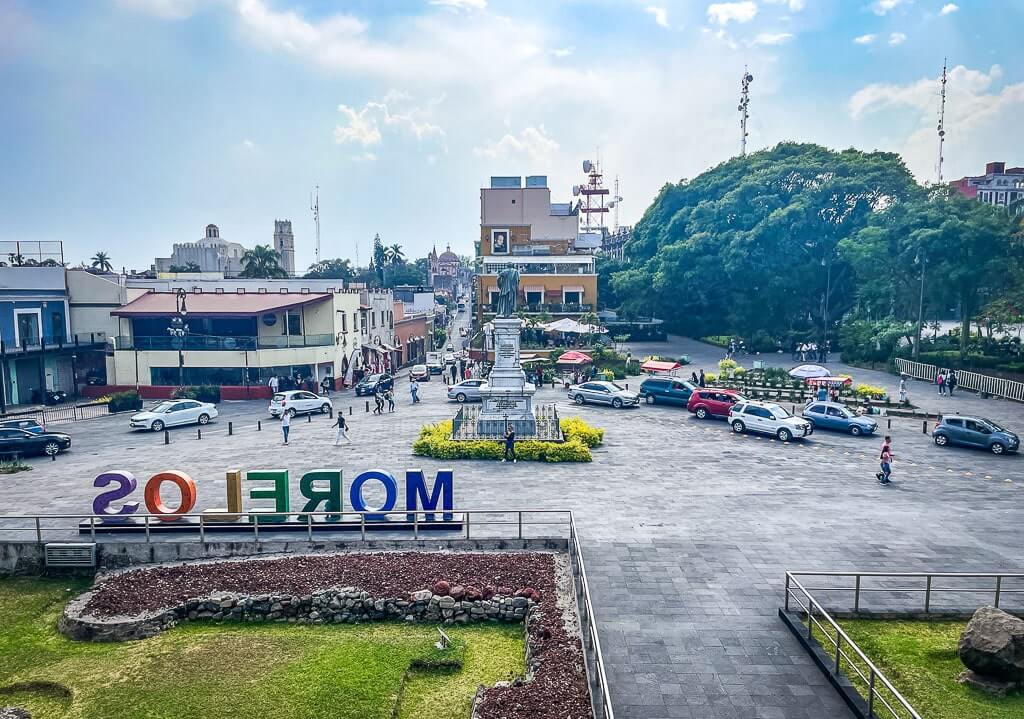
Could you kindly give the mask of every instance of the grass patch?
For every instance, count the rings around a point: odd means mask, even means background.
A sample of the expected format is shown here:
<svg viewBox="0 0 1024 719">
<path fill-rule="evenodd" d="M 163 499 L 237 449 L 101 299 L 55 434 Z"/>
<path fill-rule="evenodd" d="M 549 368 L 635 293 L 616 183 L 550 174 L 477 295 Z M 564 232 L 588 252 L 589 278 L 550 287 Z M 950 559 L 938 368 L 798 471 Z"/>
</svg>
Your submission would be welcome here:
<svg viewBox="0 0 1024 719">
<path fill-rule="evenodd" d="M 1000 699 L 968 686 L 957 683 L 955 678 L 965 669 L 956 652 L 959 637 L 967 621 L 948 621 L 844 619 L 838 621 L 848 635 L 889 679 L 894 686 L 921 715 L 930 719 L 1018 719 L 1024 715 L 1024 694 L 1019 693 Z M 844 659 L 842 671 L 855 685 L 862 696 L 867 697 L 867 684 L 860 680 Z M 823 642 L 820 630 L 815 626 L 815 635 L 830 656 L 834 656 L 833 636 Z M 876 707 L 876 712 L 888 713 L 884 708 Z M 883 696 L 888 702 L 892 698 L 883 692 Z M 860 666 L 861 671 L 867 674 L 866 666 Z"/>
<path fill-rule="evenodd" d="M 154 719 L 232 719 L 239 716 L 279 716 L 300 719 L 391 719 L 401 692 L 400 716 L 421 719 L 463 719 L 468 714 L 475 688 L 525 673 L 522 626 L 494 624 L 445 628 L 455 643 L 450 655 L 442 656 L 432 647 L 438 636 L 434 626 L 387 623 L 359 625 L 306 626 L 253 623 L 190 623 L 144 641 L 109 644 L 71 642 L 54 628 L 66 601 L 87 587 L 83 581 L 16 578 L 0 580 L 0 704 L 24 705 L 36 716 L 58 719 L 105 719 L 129 715 Z"/>
</svg>

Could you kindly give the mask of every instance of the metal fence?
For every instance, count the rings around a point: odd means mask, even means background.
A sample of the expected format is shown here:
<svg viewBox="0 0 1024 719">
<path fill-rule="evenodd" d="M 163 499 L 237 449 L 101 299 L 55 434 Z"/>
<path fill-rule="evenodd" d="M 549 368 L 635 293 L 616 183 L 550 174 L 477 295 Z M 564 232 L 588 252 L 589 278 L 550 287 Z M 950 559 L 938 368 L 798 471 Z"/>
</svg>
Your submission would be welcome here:
<svg viewBox="0 0 1024 719">
<path fill-rule="evenodd" d="M 587 673 L 590 680 L 591 698 L 595 719 L 614 719 L 614 712 L 610 698 L 610 692 L 599 638 L 596 627 L 592 602 L 577 530 L 572 515 L 570 515 L 569 553 L 573 571 L 574 585 L 583 636 L 583 650 Z"/>
<path fill-rule="evenodd" d="M 836 679 L 844 672 L 865 699 L 869 717 L 882 716 L 897 719 L 921 719 L 920 715 L 885 675 L 844 631 L 834 617 L 822 604 L 837 595 L 852 598 L 852 612 L 868 615 L 876 613 L 911 617 L 934 613 L 964 613 L 968 607 L 977 607 L 979 600 L 998 606 L 1009 595 L 1024 595 L 1024 573 L 929 573 L 786 571 L 784 610 L 787 614 L 795 609 L 801 613 L 807 640 L 817 640 L 831 662 L 824 668 Z M 955 595 L 971 597 L 967 606 L 947 602 L 945 606 L 936 607 L 937 598 L 949 600 Z M 865 598 L 888 594 L 885 600 L 876 602 L 873 610 L 864 609 Z M 820 586 L 804 586 L 797 577 L 809 577 L 826 581 Z"/>
<path fill-rule="evenodd" d="M 1024 402 L 1024 382 L 986 375 L 976 372 L 965 370 L 957 370 L 958 387 L 993 396 Z M 898 372 L 911 377 L 934 382 L 940 367 L 934 365 L 916 362 L 902 358 L 895 358 L 895 364 Z M 950 368 L 940 368 L 947 371 Z"/>
<path fill-rule="evenodd" d="M 9 420 L 24 419 L 35 419 L 43 425 L 57 424 L 94 418 L 109 415 L 109 402 L 94 402 L 74 405 L 70 404 L 47 407 L 39 409 L 4 413 L 0 415 L 0 422 Z"/>
</svg>

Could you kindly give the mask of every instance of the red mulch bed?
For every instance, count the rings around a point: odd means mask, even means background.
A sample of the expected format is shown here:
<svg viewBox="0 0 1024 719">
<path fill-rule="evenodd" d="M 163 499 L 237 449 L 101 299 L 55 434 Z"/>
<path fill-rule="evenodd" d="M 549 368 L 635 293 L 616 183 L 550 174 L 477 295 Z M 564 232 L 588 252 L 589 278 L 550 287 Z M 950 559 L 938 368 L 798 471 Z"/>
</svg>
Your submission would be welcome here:
<svg viewBox="0 0 1024 719">
<path fill-rule="evenodd" d="M 286 557 L 279 559 L 204 563 L 130 571 L 114 576 L 99 585 L 86 610 L 98 616 L 128 615 L 175 606 L 189 599 L 224 592 L 250 595 L 287 593 L 305 595 L 333 587 L 357 587 L 378 598 L 401 597 L 422 589 L 431 589 L 441 579 L 452 585 L 506 587 L 514 591 L 529 587 L 538 591 L 542 619 L 531 621 L 529 640 L 533 657 L 541 662 L 532 681 L 521 685 L 487 690 L 478 711 L 481 719 L 583 719 L 591 716 L 589 693 L 579 638 L 566 632 L 556 602 L 553 556 L 531 552 L 494 554 L 408 552 Z"/>
</svg>

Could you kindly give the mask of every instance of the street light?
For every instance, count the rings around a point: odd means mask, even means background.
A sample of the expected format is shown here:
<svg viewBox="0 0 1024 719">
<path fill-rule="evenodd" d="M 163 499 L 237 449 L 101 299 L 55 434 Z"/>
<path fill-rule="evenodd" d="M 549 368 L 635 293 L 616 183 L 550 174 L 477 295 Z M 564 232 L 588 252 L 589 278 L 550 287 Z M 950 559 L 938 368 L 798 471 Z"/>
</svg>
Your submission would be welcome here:
<svg viewBox="0 0 1024 719">
<path fill-rule="evenodd" d="M 914 259 L 914 264 L 921 266 L 919 298 L 919 308 L 916 333 L 916 339 L 914 349 L 914 362 L 919 361 L 921 340 L 923 329 L 923 302 L 925 282 L 925 271 L 927 262 L 927 258 L 919 250 Z"/>
<path fill-rule="evenodd" d="M 179 378 L 178 387 L 184 387 L 183 370 L 184 360 L 183 349 L 189 333 L 189 329 L 186 323 L 187 314 L 186 301 L 186 292 L 183 288 L 179 288 L 176 292 L 176 316 L 171 319 L 168 331 L 171 337 L 178 339 L 178 358 Z"/>
</svg>

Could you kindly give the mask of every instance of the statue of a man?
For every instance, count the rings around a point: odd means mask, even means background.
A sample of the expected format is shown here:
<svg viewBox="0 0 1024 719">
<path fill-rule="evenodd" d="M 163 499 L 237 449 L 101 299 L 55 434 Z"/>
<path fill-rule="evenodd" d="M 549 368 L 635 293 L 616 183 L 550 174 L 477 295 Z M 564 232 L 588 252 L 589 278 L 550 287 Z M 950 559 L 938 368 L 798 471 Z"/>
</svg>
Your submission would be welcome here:
<svg viewBox="0 0 1024 719">
<path fill-rule="evenodd" d="M 497 317 L 512 317 L 516 309 L 519 280 L 519 271 L 513 267 L 509 267 L 500 271 L 497 278 L 499 291 L 496 312 Z"/>
</svg>

